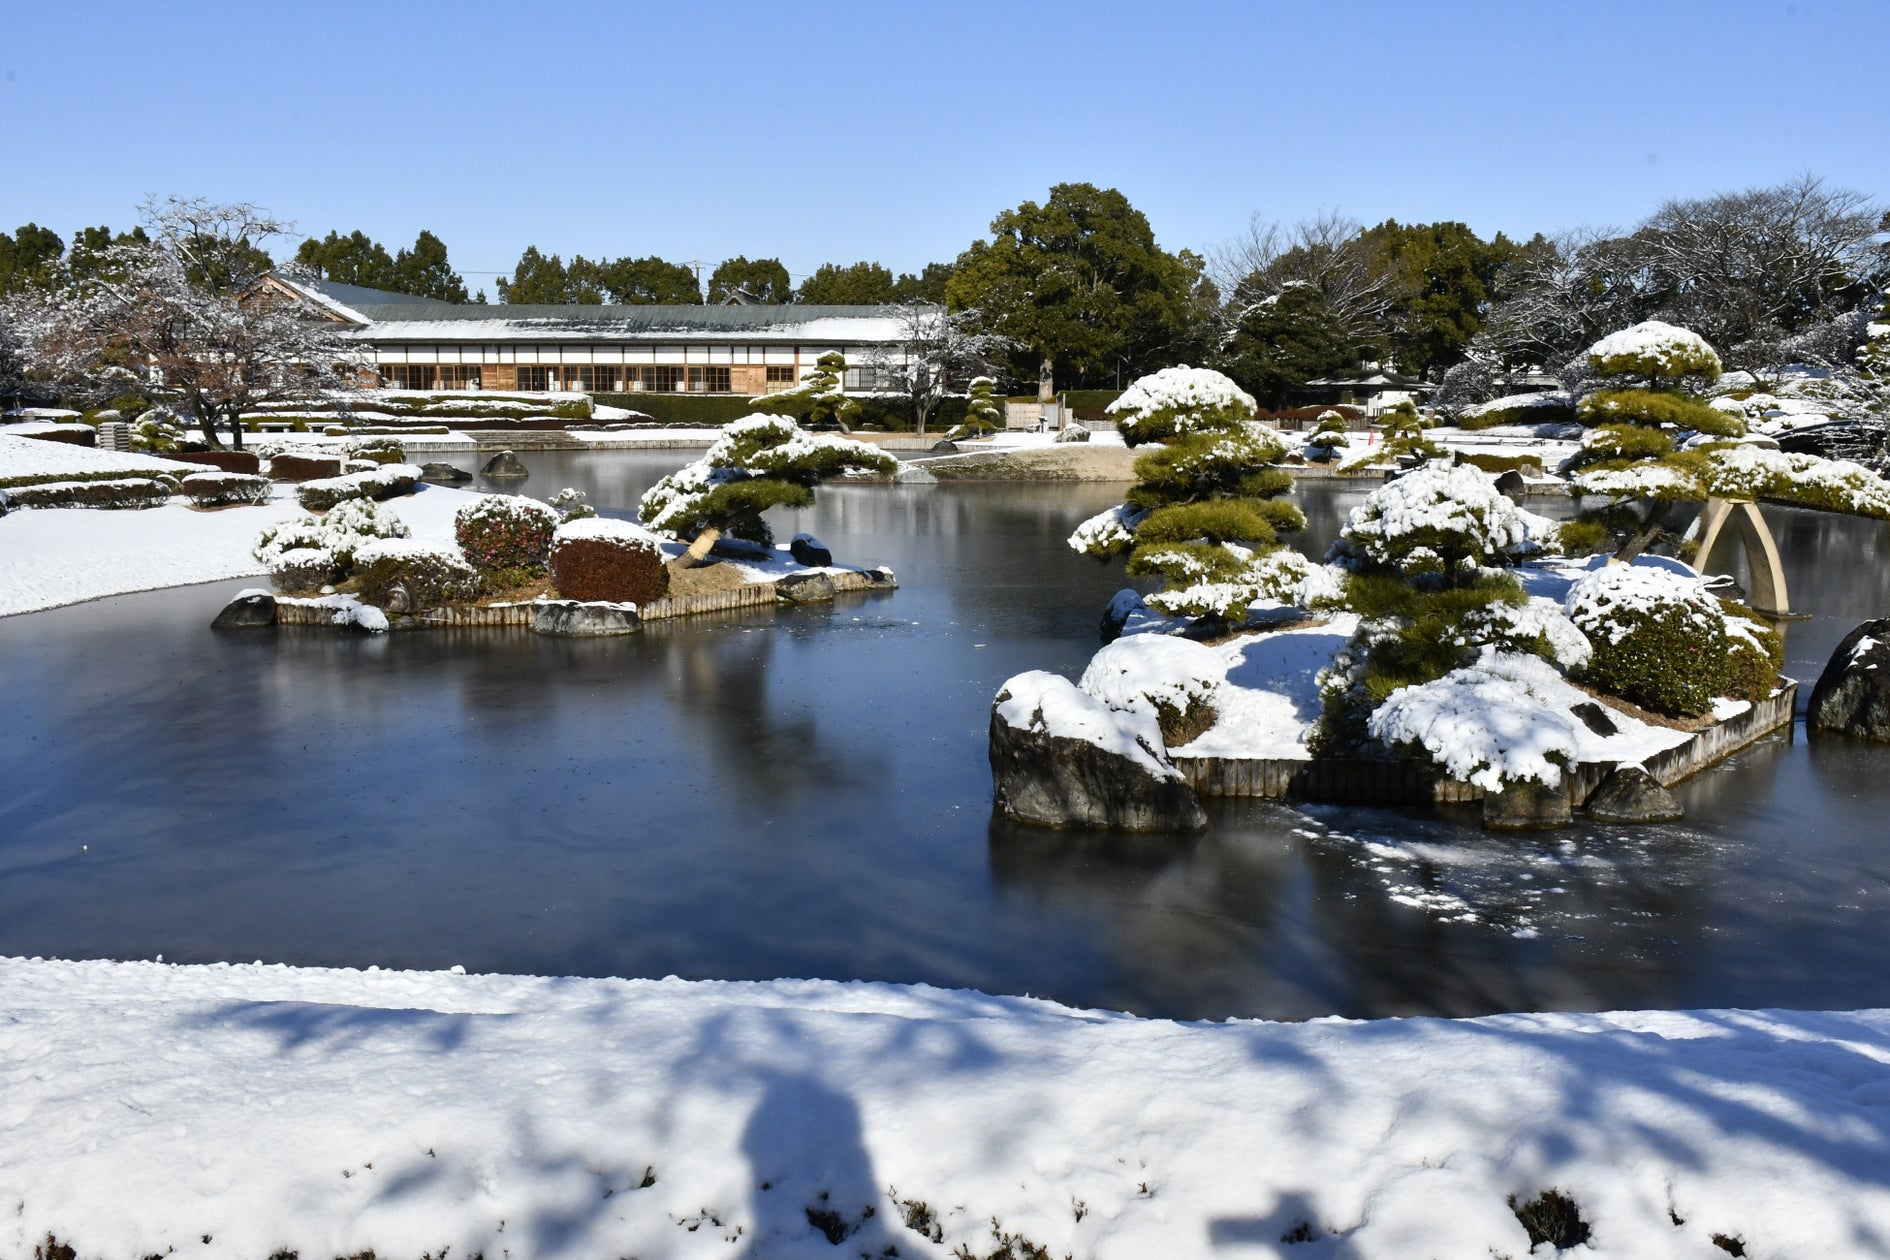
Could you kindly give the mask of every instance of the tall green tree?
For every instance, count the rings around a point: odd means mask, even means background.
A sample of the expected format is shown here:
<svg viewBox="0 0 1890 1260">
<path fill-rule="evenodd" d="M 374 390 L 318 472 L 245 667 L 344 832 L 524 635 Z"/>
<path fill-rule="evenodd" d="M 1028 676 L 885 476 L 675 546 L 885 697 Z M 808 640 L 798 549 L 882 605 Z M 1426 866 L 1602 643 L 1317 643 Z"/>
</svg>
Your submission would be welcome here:
<svg viewBox="0 0 1890 1260">
<path fill-rule="evenodd" d="M 469 299 L 463 279 L 450 265 L 446 245 L 429 231 L 421 230 L 412 249 L 401 249 L 393 259 L 394 283 L 391 287 L 397 292 L 457 303 L 466 303 Z"/>
<path fill-rule="evenodd" d="M 56 232 L 29 222 L 10 234 L 0 232 L 0 297 L 31 287 L 42 288 L 51 283 L 58 263 L 65 250 L 64 241 Z"/>
<path fill-rule="evenodd" d="M 1290 390 L 1311 380 L 1355 367 L 1361 348 L 1319 287 L 1309 283 L 1292 284 L 1244 309 L 1223 345 L 1217 366 L 1266 408 L 1278 409 Z"/>
<path fill-rule="evenodd" d="M 919 274 L 903 273 L 895 280 L 893 300 L 900 304 L 924 303 L 943 306 L 946 302 L 946 287 L 955 269 L 955 264 L 950 262 L 933 262 L 925 265 Z"/>
<path fill-rule="evenodd" d="M 1162 251 L 1146 219 L 1119 191 L 1075 183 L 1054 185 L 1046 203 L 1026 202 L 992 220 L 991 239 L 974 242 L 959 258 L 945 292 L 952 309 L 977 309 L 983 327 L 1020 345 L 1038 372 L 1040 397 L 1051 397 L 1058 375 L 1105 382 L 1124 367 L 1130 372 L 1174 358 L 1197 331 L 1201 262 Z"/>
<path fill-rule="evenodd" d="M 1387 342 L 1400 370 L 1418 375 L 1434 375 L 1462 360 L 1471 338 L 1479 331 L 1491 303 L 1501 296 L 1506 271 L 1522 259 L 1524 251 L 1500 233 L 1490 242 L 1483 241 L 1465 223 L 1453 222 L 1405 225 L 1391 219 L 1363 233 L 1364 242 L 1389 281 L 1390 308 Z"/>
<path fill-rule="evenodd" d="M 559 255 L 542 255 L 535 246 L 528 246 L 517 263 L 512 278 L 499 277 L 496 282 L 500 302 L 509 304 L 540 305 L 601 304 L 603 300 L 602 276 L 597 265 L 580 257 L 574 257 L 572 267 L 568 269 Z"/>
<path fill-rule="evenodd" d="M 702 298 L 696 272 L 687 265 L 669 262 L 653 255 L 642 258 L 623 257 L 601 266 L 601 279 L 612 303 L 622 304 L 701 304 Z"/>
<path fill-rule="evenodd" d="M 720 263 L 711 275 L 708 288 L 708 303 L 715 304 L 726 302 L 738 289 L 757 301 L 770 304 L 788 302 L 792 296 L 791 279 L 785 266 L 777 259 L 749 259 L 744 256 L 738 256 Z"/>
<path fill-rule="evenodd" d="M 893 303 L 896 298 L 895 280 L 892 272 L 880 264 L 867 261 L 861 261 L 847 267 L 825 262 L 799 286 L 794 299 L 797 303 L 815 305 L 880 305 Z"/>
<path fill-rule="evenodd" d="M 295 261 L 316 270 L 321 278 L 334 282 L 385 290 L 396 290 L 399 276 L 394 259 L 382 245 L 358 229 L 344 236 L 332 230 L 321 240 L 310 237 L 302 242 L 296 252 Z"/>
</svg>

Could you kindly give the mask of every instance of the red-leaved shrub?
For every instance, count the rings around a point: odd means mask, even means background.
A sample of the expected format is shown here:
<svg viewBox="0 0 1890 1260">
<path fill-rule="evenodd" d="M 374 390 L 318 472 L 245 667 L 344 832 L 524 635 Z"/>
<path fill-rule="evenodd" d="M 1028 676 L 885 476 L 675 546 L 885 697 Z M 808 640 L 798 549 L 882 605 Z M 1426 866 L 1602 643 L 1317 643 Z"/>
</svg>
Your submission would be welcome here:
<svg viewBox="0 0 1890 1260">
<path fill-rule="evenodd" d="M 520 496 L 491 495 L 460 508 L 455 517 L 455 537 L 466 559 L 481 569 L 521 569 L 542 571 L 548 563 L 553 535 L 561 521 L 557 511 L 540 502 Z"/>
<path fill-rule="evenodd" d="M 585 601 L 605 601 L 647 604 L 666 596 L 669 576 L 655 540 L 642 530 L 625 522 L 598 517 L 568 523 L 557 531 L 549 558 L 553 584 L 563 598 Z"/>
</svg>

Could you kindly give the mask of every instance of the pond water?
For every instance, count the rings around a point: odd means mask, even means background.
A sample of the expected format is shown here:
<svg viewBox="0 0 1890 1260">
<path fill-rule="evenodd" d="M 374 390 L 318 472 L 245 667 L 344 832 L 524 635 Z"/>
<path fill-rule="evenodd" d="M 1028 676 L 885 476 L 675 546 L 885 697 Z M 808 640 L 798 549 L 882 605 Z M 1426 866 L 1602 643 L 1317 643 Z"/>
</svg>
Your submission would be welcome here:
<svg viewBox="0 0 1890 1260">
<path fill-rule="evenodd" d="M 1446 1014 L 1629 1007 L 1890 1005 L 1890 750 L 1825 739 L 1767 740 L 1681 787 L 1687 822 L 1648 830 L 1590 826 L 1518 839 L 1424 812 L 1217 802 L 1205 837 L 1188 840 L 1045 833 L 993 823 L 985 745 L 990 698 L 1007 675 L 1029 668 L 1079 672 L 1121 571 L 1080 559 L 1061 540 L 1119 486 L 834 487 L 779 529 L 811 529 L 848 563 L 891 563 L 903 589 L 812 607 L 658 625 L 638 638 L 583 643 L 501 632 L 360 637 L 299 629 L 212 635 L 207 621 L 241 581 L 126 597 L 0 621 L 0 954 L 467 969 L 554 974 L 923 981 L 1178 1017 Z M 1797 603 L 1818 615 L 1788 632 L 1791 671 L 1809 683 L 1848 627 L 1890 609 L 1890 531 L 1873 523 L 1772 508 Z M 534 495 L 577 484 L 599 505 L 627 512 L 643 488 L 690 452 L 527 455 Z M 1362 491 L 1315 485 L 1298 492 L 1322 543 Z"/>
</svg>

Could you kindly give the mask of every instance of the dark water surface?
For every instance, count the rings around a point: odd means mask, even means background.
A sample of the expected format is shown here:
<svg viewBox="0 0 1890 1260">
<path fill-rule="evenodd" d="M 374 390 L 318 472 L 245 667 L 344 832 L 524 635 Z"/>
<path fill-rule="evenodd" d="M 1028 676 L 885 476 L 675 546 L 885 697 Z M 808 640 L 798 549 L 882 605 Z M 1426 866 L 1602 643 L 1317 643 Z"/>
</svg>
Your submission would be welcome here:
<svg viewBox="0 0 1890 1260">
<path fill-rule="evenodd" d="M 1029 668 L 1079 672 L 1120 571 L 1079 559 L 1061 541 L 1077 521 L 1115 500 L 1119 487 L 834 487 L 788 528 L 811 528 L 846 562 L 893 564 L 904 588 L 818 607 L 660 626 L 632 639 L 580 643 L 503 632 L 362 637 L 299 629 L 212 635 L 207 620 L 240 582 L 138 595 L 0 621 L 0 953 L 391 966 L 592 975 L 917 980 L 1182 1017 L 1356 1015 L 1708 1005 L 1838 1007 L 1890 1004 L 1890 750 L 1828 740 L 1766 741 L 1683 786 L 1687 823 L 1645 830 L 1587 826 L 1520 840 L 1421 812 L 1221 803 L 1206 837 L 1182 841 L 1033 832 L 992 823 L 985 737 L 990 698 L 1005 676 Z M 1791 671 L 1808 682 L 1850 625 L 1890 611 L 1890 531 L 1875 523 L 1772 509 L 1798 604 L 1820 615 L 1789 630 Z M 621 507 L 689 452 L 528 456 L 531 494 L 578 484 L 601 506 Z M 1301 494 L 1322 542 L 1359 493 L 1313 487 Z"/>
</svg>

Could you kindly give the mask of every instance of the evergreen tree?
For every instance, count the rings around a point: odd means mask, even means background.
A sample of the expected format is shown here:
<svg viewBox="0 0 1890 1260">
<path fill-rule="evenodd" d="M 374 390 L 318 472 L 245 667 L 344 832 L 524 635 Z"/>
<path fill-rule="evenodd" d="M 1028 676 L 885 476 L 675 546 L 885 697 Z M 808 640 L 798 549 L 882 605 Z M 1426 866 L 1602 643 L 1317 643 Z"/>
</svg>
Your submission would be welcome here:
<svg viewBox="0 0 1890 1260">
<path fill-rule="evenodd" d="M 333 231 L 319 241 L 312 237 L 303 241 L 296 251 L 295 261 L 316 271 L 321 278 L 334 282 L 397 292 L 398 275 L 394 259 L 383 246 L 358 229 L 344 237 Z"/>
<path fill-rule="evenodd" d="M 807 508 L 814 504 L 814 489 L 819 483 L 850 469 L 891 473 L 897 462 L 869 445 L 850 439 L 805 433 L 787 416 L 756 414 L 731 423 L 703 457 L 657 482 L 640 500 L 640 519 L 651 528 L 693 539 L 681 562 L 686 565 L 700 564 L 723 533 L 763 544 L 772 543 L 772 532 L 761 513 L 773 507 Z"/>
<path fill-rule="evenodd" d="M 896 296 L 894 276 L 888 269 L 876 263 L 862 261 L 845 267 L 829 263 L 821 264 L 813 275 L 806 278 L 796 292 L 794 300 L 799 304 L 820 305 L 880 305 L 894 303 Z"/>
<path fill-rule="evenodd" d="M 767 304 L 787 303 L 792 297 L 792 286 L 788 271 L 778 259 L 748 259 L 744 256 L 737 256 L 718 265 L 710 277 L 707 300 L 711 304 L 725 303 L 738 289 L 756 301 Z"/>
<path fill-rule="evenodd" d="M 696 274 L 689 266 L 670 262 L 658 257 L 631 258 L 627 256 L 601 266 L 600 276 L 603 286 L 614 304 L 701 304 L 702 298 Z"/>
<path fill-rule="evenodd" d="M 30 287 L 43 288 L 50 284 L 65 247 L 63 240 L 56 232 L 29 222 L 10 235 L 0 231 L 0 298 Z"/>
<path fill-rule="evenodd" d="M 533 246 L 528 246 L 516 266 L 511 281 L 499 276 L 496 282 L 500 302 L 510 304 L 537 305 L 602 304 L 602 277 L 596 265 L 580 257 L 574 257 L 572 268 L 568 270 L 559 255 L 544 256 Z"/>
<path fill-rule="evenodd" d="M 818 357 L 814 370 L 793 389 L 762 395 L 751 400 L 759 412 L 796 417 L 811 428 L 832 424 L 848 433 L 860 410 L 858 402 L 846 396 L 843 387 L 844 375 L 848 368 L 844 355 L 837 351 L 829 351 Z"/>
<path fill-rule="evenodd" d="M 421 230 L 412 249 L 400 249 L 393 261 L 394 282 L 391 286 L 396 292 L 457 303 L 467 303 L 468 295 L 463 279 L 450 266 L 447 247 L 439 238 L 425 230 Z"/>
<path fill-rule="evenodd" d="M 1028 202 L 999 214 L 991 223 L 992 240 L 975 242 L 958 260 L 945 292 L 952 309 L 976 308 L 985 327 L 1022 347 L 1039 379 L 1040 398 L 1053 394 L 1057 372 L 1106 383 L 1126 360 L 1132 371 L 1173 354 L 1195 330 L 1200 260 L 1173 256 L 1160 248 L 1145 217 L 1119 191 L 1078 183 L 1055 185 L 1044 205 Z"/>
<path fill-rule="evenodd" d="M 970 382 L 965 422 L 948 434 L 949 438 L 978 436 L 1002 431 L 1005 427 L 1003 406 L 995 396 L 995 380 L 988 376 L 978 376 Z"/>
<path fill-rule="evenodd" d="M 946 287 L 956 267 L 952 262 L 936 262 L 926 264 L 918 275 L 903 272 L 894 283 L 892 300 L 901 304 L 923 303 L 942 306 L 946 304 Z"/>
<path fill-rule="evenodd" d="M 1505 272 L 1522 258 L 1524 252 L 1500 233 L 1487 244 L 1462 222 L 1405 225 L 1389 220 L 1363 234 L 1364 243 L 1374 254 L 1377 266 L 1388 274 L 1391 303 L 1387 342 L 1399 369 L 1417 375 L 1433 375 L 1463 359 L 1466 346 L 1481 327 L 1486 309 L 1501 293 Z"/>
<path fill-rule="evenodd" d="M 1309 283 L 1294 283 L 1247 307 L 1224 342 L 1218 360 L 1218 366 L 1269 409 L 1278 409 L 1291 390 L 1315 379 L 1354 369 L 1362 352 L 1333 311 L 1323 291 Z"/>
</svg>

